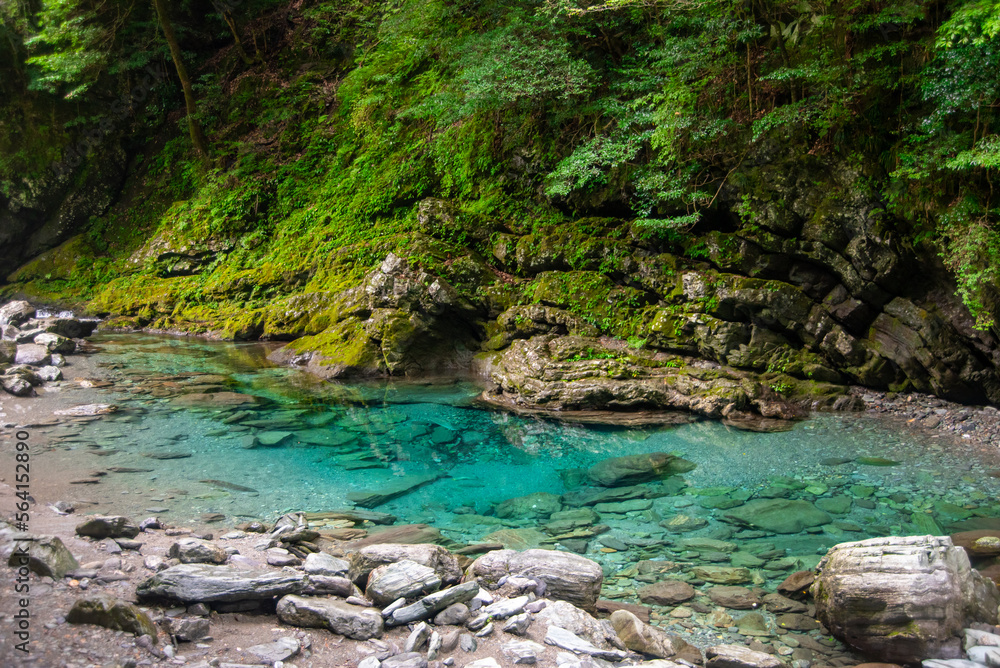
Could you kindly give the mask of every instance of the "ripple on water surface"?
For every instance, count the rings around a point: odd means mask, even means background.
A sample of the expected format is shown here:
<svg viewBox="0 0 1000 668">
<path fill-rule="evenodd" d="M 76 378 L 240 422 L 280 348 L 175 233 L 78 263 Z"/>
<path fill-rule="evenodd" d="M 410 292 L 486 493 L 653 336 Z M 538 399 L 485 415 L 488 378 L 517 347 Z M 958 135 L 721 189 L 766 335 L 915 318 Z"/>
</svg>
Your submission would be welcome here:
<svg viewBox="0 0 1000 668">
<path fill-rule="evenodd" d="M 430 522 L 456 541 L 500 540 L 513 545 L 561 542 L 607 563 L 640 558 L 720 559 L 688 539 L 701 536 L 737 542 L 738 553 L 766 556 L 743 559 L 773 578 L 789 567 L 809 566 L 833 543 L 879 535 L 929 533 L 972 526 L 1000 516 L 996 501 L 999 481 L 988 475 L 997 465 L 995 454 L 870 416 L 819 415 L 783 433 L 751 433 L 708 421 L 658 428 L 622 428 L 570 424 L 482 409 L 473 402 L 480 389 L 471 382 L 325 384 L 304 373 L 266 364 L 266 347 L 138 335 L 106 335 L 95 339 L 101 350 L 91 359 L 113 383 L 112 388 L 76 391 L 74 401 L 116 402 L 123 410 L 100 420 L 49 428 L 57 466 L 112 470 L 84 493 L 103 511 L 144 515 L 155 509 L 174 523 L 194 522 L 204 513 L 221 513 L 230 518 L 271 518 L 290 510 L 319 511 L 350 507 L 355 500 L 413 484 L 411 490 L 374 507 L 407 522 Z M 634 495 L 631 505 L 596 506 L 600 519 L 553 526 L 547 515 L 569 498 L 519 504 L 506 518 L 495 517 L 494 506 L 507 499 L 542 492 L 558 495 L 580 490 L 584 470 L 605 458 L 656 452 L 672 452 L 698 465 L 680 478 L 651 482 Z M 749 510 L 768 507 L 803 520 L 793 533 L 773 533 L 786 527 L 746 518 Z M 610 528 L 601 534 L 592 527 L 598 521 Z M 773 560 L 792 555 L 788 565 Z"/>
</svg>

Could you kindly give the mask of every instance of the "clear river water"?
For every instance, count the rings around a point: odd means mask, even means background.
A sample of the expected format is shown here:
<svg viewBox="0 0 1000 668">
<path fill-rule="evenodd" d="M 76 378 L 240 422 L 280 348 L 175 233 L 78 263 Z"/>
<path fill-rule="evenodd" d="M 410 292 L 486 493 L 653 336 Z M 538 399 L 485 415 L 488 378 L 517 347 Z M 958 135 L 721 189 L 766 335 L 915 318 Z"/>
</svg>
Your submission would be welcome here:
<svg viewBox="0 0 1000 668">
<path fill-rule="evenodd" d="M 348 383 L 321 382 L 303 372 L 269 365 L 266 346 L 136 334 L 106 334 L 91 338 L 91 354 L 71 357 L 63 382 L 45 397 L 55 409 L 90 403 L 116 404 L 118 411 L 98 418 L 34 418 L 32 438 L 46 450 L 35 458 L 36 477 L 52 481 L 49 495 L 83 503 L 77 512 L 128 514 L 137 520 L 154 514 L 171 523 L 195 525 L 219 513 L 221 528 L 251 519 L 272 520 L 287 512 L 351 508 L 351 496 L 429 475 L 436 479 L 371 509 L 397 516 L 397 523 L 427 523 L 456 543 L 500 542 L 513 547 L 542 546 L 577 550 L 603 563 L 609 573 L 642 559 L 674 559 L 753 569 L 755 583 L 772 585 L 793 570 L 813 566 L 832 544 L 874 536 L 930 533 L 968 528 L 1000 516 L 1000 480 L 991 475 L 1000 465 L 995 452 L 867 414 L 818 414 L 776 434 L 742 431 L 711 421 L 641 428 L 584 425 L 518 416 L 476 405 L 479 388 L 473 381 Z M 655 452 L 672 452 L 698 465 L 692 472 L 648 484 L 628 498 L 593 506 L 599 515 L 546 530 L 549 512 L 575 508 L 547 495 L 497 513 L 497 505 L 511 498 L 543 492 L 554 495 L 581 492 L 581 471 L 608 457 Z M 773 499 L 789 518 L 797 515 L 805 502 L 817 523 L 785 534 L 725 518 L 759 499 Z M 627 578 L 607 583 L 606 596 L 635 584 Z M 17 421 L 17 407 L 7 404 L 7 420 Z M 697 538 L 711 538 L 725 543 L 703 545 Z"/>
</svg>

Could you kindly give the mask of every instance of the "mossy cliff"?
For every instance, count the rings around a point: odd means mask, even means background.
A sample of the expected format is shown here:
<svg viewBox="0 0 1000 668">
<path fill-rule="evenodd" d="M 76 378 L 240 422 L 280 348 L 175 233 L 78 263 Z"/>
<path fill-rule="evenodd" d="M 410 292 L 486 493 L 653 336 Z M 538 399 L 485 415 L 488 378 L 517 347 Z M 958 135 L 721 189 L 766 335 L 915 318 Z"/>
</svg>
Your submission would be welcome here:
<svg viewBox="0 0 1000 668">
<path fill-rule="evenodd" d="M 929 392 L 964 402 L 1000 402 L 1000 344 L 987 325 L 993 290 L 991 257 L 955 261 L 955 196 L 985 194 L 973 179 L 933 192 L 885 167 L 885 155 L 904 158 L 892 132 L 927 111 L 890 83 L 901 67 L 870 33 L 882 18 L 851 18 L 847 31 L 880 77 L 845 80 L 836 98 L 826 78 L 782 80 L 795 59 L 833 77 L 853 77 L 823 48 L 827 23 L 815 21 L 782 56 L 762 27 L 772 18 L 741 15 L 742 38 L 726 18 L 621 3 L 600 11 L 533 3 L 407 3 L 262 3 L 243 30 L 246 59 L 210 40 L 193 44 L 206 63 L 198 94 L 213 155 L 199 158 L 174 122 L 179 99 L 163 79 L 158 108 L 108 134 L 77 168 L 55 179 L 33 175 L 16 180 L 0 169 L 5 294 L 74 305 L 107 318 L 106 326 L 287 342 L 273 358 L 331 378 L 480 371 L 496 384 L 488 396 L 497 403 L 565 409 L 683 408 L 715 417 L 751 413 L 785 418 L 800 407 L 848 407 L 850 385 Z M 913 15 L 887 33 L 900 49 L 923 49 L 941 25 L 941 17 Z M 918 61 L 904 61 L 912 76 L 933 76 Z M 717 45 L 714 60 L 702 59 L 703 38 Z M 872 114 L 872 107 L 892 104 L 896 114 Z"/>
</svg>

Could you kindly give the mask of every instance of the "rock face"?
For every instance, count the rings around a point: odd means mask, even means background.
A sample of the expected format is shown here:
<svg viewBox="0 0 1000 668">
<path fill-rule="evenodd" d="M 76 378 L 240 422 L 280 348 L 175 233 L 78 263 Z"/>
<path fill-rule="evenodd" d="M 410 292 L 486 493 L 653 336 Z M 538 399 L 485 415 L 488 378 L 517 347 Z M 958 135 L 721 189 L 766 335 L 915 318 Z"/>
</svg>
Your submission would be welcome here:
<svg viewBox="0 0 1000 668">
<path fill-rule="evenodd" d="M 187 603 L 204 602 L 226 602 L 250 600 L 267 600 L 277 597 L 301 592 L 306 585 L 306 575 L 297 571 L 245 570 L 232 567 L 201 564 L 183 564 L 165 569 L 139 584 L 136 594 L 141 598 L 159 598 L 175 600 Z"/>
<path fill-rule="evenodd" d="M 148 616 L 135 605 L 107 595 L 100 595 L 91 597 L 81 598 L 76 600 L 66 616 L 66 622 L 73 624 L 92 624 L 115 630 L 120 630 L 132 633 L 137 636 L 148 635 L 155 639 L 157 635 L 156 627 Z"/>
<path fill-rule="evenodd" d="M 597 563 L 575 554 L 550 550 L 533 549 L 522 552 L 511 550 L 500 550 L 487 553 L 477 558 L 470 568 L 470 574 L 489 583 L 495 583 L 506 574 L 541 580 L 546 584 L 546 595 L 551 598 L 567 601 L 583 608 L 593 608 L 599 596 L 603 578 L 603 571 Z"/>
<path fill-rule="evenodd" d="M 817 618 L 839 639 L 878 660 L 897 663 L 917 663 L 926 658 L 952 659 L 961 657 L 961 631 L 972 622 L 995 623 L 1000 596 L 994 584 L 971 569 L 966 553 L 945 537 L 880 538 L 838 545 L 829 551 L 819 565 L 819 574 L 813 587 Z"/>
<path fill-rule="evenodd" d="M 628 486 L 650 481 L 661 477 L 693 471 L 697 464 L 668 453 L 655 452 L 647 454 L 618 457 L 604 460 L 588 469 L 588 477 L 594 484 L 606 487 Z"/>
</svg>

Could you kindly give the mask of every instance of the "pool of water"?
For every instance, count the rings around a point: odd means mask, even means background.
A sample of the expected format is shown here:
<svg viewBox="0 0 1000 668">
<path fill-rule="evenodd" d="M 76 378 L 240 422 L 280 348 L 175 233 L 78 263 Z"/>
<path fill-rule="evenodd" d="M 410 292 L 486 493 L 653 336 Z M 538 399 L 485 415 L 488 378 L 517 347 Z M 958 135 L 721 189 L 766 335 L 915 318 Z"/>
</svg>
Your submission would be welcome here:
<svg viewBox="0 0 1000 668">
<path fill-rule="evenodd" d="M 271 520 L 289 511 L 324 511 L 351 507 L 356 495 L 425 476 L 436 479 L 372 509 L 397 516 L 397 523 L 430 523 L 455 543 L 500 542 L 518 547 L 538 545 L 581 551 L 613 570 L 640 559 L 683 559 L 729 565 L 734 548 L 691 549 L 691 538 L 708 537 L 732 543 L 746 562 L 757 569 L 756 581 L 781 580 L 790 568 L 812 566 L 832 544 L 879 535 L 922 534 L 988 524 L 1000 515 L 1000 480 L 989 475 L 1000 467 L 996 452 L 874 416 L 819 414 L 779 433 L 752 433 L 705 420 L 677 426 L 636 428 L 584 425 L 511 415 L 475 404 L 480 388 L 470 380 L 434 382 L 327 383 L 300 372 L 267 364 L 267 347 L 131 334 L 95 336 L 96 353 L 70 360 L 96 384 L 67 379 L 61 397 L 67 404 L 112 403 L 120 410 L 98 419 L 71 419 L 38 428 L 48 443 L 44 464 L 50 473 L 100 482 L 67 487 L 69 496 L 93 503 L 82 511 L 123 513 L 139 518 L 155 514 L 174 524 L 197 523 L 209 512 L 224 515 L 223 526 L 251 519 Z M 581 472 L 605 458 L 654 452 L 674 453 L 698 465 L 691 473 L 642 487 L 631 506 L 598 506 L 592 521 L 567 530 L 545 529 L 549 519 L 537 509 L 497 518 L 495 507 L 507 499 L 542 492 L 571 497 L 546 501 L 566 511 L 589 492 Z M 805 504 L 828 518 L 793 533 L 775 533 L 725 517 L 767 498 L 797 514 Z"/>
</svg>

